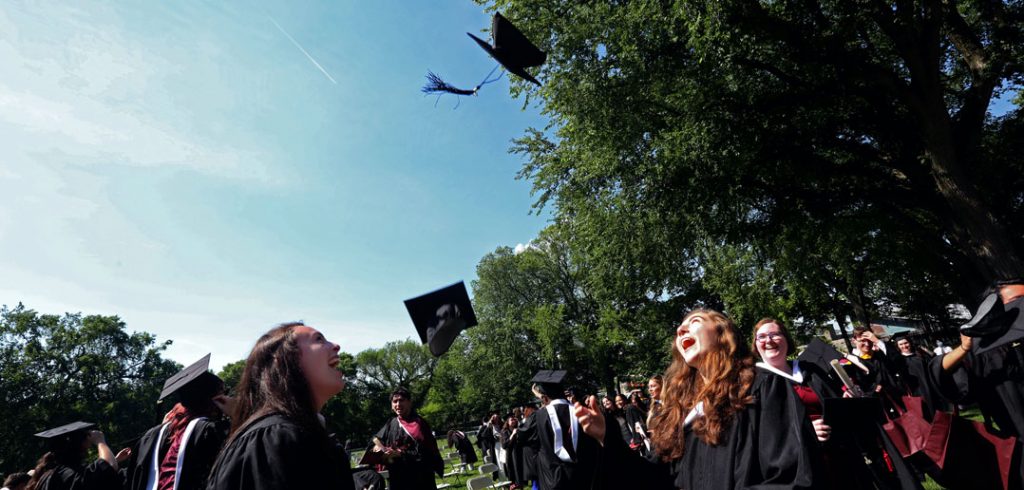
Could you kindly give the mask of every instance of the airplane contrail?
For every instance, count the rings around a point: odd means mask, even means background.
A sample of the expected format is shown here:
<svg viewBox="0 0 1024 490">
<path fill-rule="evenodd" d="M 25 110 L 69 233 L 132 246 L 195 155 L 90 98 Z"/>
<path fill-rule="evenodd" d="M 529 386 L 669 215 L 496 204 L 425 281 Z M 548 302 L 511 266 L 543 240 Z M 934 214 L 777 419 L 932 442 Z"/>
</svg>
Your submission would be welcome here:
<svg viewBox="0 0 1024 490">
<path fill-rule="evenodd" d="M 271 17 L 268 14 L 268 19 L 276 26 L 278 30 L 288 38 L 311 62 L 334 84 L 337 84 L 336 80 L 300 45 L 290 34 Z"/>
</svg>

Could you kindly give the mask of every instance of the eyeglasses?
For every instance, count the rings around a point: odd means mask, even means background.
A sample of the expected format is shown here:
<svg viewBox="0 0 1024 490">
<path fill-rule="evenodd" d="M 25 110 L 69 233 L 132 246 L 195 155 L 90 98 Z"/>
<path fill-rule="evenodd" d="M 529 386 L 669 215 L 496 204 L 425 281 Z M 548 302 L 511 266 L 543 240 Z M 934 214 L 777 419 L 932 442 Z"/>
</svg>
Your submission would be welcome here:
<svg viewBox="0 0 1024 490">
<path fill-rule="evenodd" d="M 770 338 L 772 341 L 777 342 L 785 337 L 782 334 L 777 332 L 775 333 L 758 334 L 755 338 L 756 341 L 762 343 L 766 342 Z"/>
</svg>

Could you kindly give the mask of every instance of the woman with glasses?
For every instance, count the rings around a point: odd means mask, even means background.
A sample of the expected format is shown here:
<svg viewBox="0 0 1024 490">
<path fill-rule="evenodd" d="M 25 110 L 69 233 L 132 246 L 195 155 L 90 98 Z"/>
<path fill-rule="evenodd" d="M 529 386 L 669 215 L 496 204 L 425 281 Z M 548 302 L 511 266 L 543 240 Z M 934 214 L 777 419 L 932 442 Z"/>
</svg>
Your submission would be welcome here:
<svg viewBox="0 0 1024 490">
<path fill-rule="evenodd" d="M 714 310 L 699 309 L 688 314 L 677 328 L 672 347 L 672 363 L 664 375 L 661 412 L 652 422 L 652 438 L 654 449 L 662 461 L 674 462 L 674 487 L 688 489 L 718 489 L 755 488 L 793 489 L 823 488 L 818 471 L 820 467 L 814 453 L 814 432 L 794 391 L 779 378 L 756 370 L 748 348 L 730 318 Z"/>
<path fill-rule="evenodd" d="M 813 363 L 787 359 L 796 345 L 783 323 L 772 318 L 763 318 L 753 328 L 752 348 L 761 361 L 755 365 L 761 373 L 771 375 L 778 380 L 785 380 L 791 386 L 813 427 L 819 448 L 814 451 L 822 454 L 826 470 L 824 474 L 825 488 L 844 489 L 879 488 L 919 488 L 910 471 L 898 454 L 885 456 L 880 448 L 879 434 L 861 434 L 855 439 L 852 434 L 845 434 L 833 439 L 832 428 L 823 421 L 823 399 L 844 396 L 843 392 L 822 369 Z M 864 462 L 865 456 L 876 464 L 870 469 Z"/>
</svg>

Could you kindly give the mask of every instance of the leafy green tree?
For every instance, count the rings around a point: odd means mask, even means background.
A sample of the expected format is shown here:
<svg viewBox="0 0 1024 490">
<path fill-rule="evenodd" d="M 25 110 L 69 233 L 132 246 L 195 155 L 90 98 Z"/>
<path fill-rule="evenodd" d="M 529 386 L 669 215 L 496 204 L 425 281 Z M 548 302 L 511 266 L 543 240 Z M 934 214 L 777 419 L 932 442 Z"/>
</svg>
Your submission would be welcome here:
<svg viewBox="0 0 1024 490">
<path fill-rule="evenodd" d="M 224 383 L 225 391 L 227 393 L 233 393 L 239 382 L 243 373 L 246 360 L 242 359 L 225 365 L 217 375 Z"/>
<path fill-rule="evenodd" d="M 80 419 L 97 422 L 115 447 L 136 437 L 160 420 L 161 414 L 156 403 L 163 381 L 182 367 L 160 355 L 171 342 L 158 343 L 153 335 L 145 333 L 128 333 L 119 317 L 75 314 L 55 315 L 40 314 L 20 304 L 14 308 L 0 307 L 0 391 L 4 399 L 0 406 L 0 438 L 5 442 L 0 448 L 0 473 L 30 469 L 45 450 L 40 440 L 31 434 Z"/>
<path fill-rule="evenodd" d="M 571 3 L 557 0 L 500 0 L 486 3 L 508 16 L 548 53 L 541 89 L 517 83 L 514 90 L 539 98 L 551 126 L 530 131 L 513 148 L 529 158 L 520 175 L 533 181 L 539 205 L 555 204 L 558 225 L 573 233 L 573 246 L 608 283 L 660 298 L 702 287 L 707 259 L 696 253 L 708 243 L 753 247 L 777 267 L 791 264 L 766 246 L 777 235 L 847 236 L 842 230 L 859 230 L 866 254 L 828 255 L 828 246 L 813 239 L 801 250 L 805 257 L 823 257 L 836 294 L 869 317 L 879 294 L 909 292 L 873 290 L 875 265 L 911 271 L 968 305 L 992 279 L 1024 276 L 1021 258 L 1022 163 L 1018 156 L 1021 110 L 997 118 L 986 113 L 994 96 L 1019 87 L 1024 67 L 1024 7 L 1019 2 L 939 1 L 896 2 L 792 1 L 763 2 L 698 0 Z M 811 277 L 808 265 L 777 276 Z M 915 304 L 915 298 L 884 296 L 899 305 Z"/>
</svg>

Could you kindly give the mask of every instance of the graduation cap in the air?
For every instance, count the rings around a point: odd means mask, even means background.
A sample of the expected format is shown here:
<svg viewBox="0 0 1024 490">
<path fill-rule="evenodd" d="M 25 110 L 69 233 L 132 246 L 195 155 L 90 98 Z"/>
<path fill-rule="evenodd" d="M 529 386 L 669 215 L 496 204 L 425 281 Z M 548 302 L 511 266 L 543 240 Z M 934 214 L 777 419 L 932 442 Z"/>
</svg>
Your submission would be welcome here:
<svg viewBox="0 0 1024 490">
<path fill-rule="evenodd" d="M 492 31 L 493 45 L 470 33 L 466 33 L 506 70 L 528 81 L 540 86 L 540 82 L 526 71 L 526 68 L 540 66 L 546 61 L 546 53 L 542 51 L 535 45 L 517 28 L 507 19 L 499 13 L 495 13 L 492 19 Z M 457 88 L 449 84 L 432 72 L 427 72 L 428 84 L 423 87 L 422 91 L 427 94 L 453 93 L 459 95 L 473 95 L 484 85 L 496 80 L 490 78 L 490 74 L 479 84 L 471 90 Z"/>
<path fill-rule="evenodd" d="M 541 370 L 532 378 L 531 382 L 535 384 L 540 393 L 547 396 L 552 399 L 560 399 L 565 397 L 565 390 L 562 386 L 567 374 L 566 370 Z"/>
<path fill-rule="evenodd" d="M 973 352 L 977 355 L 1024 338 L 1024 316 L 1021 311 L 1024 307 L 1024 297 L 1020 297 L 1004 305 L 999 301 L 1000 307 L 993 307 L 993 309 L 1001 309 L 1002 311 L 998 316 L 988 322 L 990 326 L 989 331 L 981 336 L 975 338 Z"/>
<path fill-rule="evenodd" d="M 159 402 L 173 395 L 177 394 L 184 405 L 189 405 L 194 401 L 199 402 L 209 399 L 218 394 L 223 385 L 222 380 L 208 371 L 211 354 L 208 354 L 201 359 L 177 373 L 165 381 Z"/>
<path fill-rule="evenodd" d="M 478 324 L 464 283 L 460 281 L 449 286 L 405 301 L 405 305 L 423 344 L 427 344 L 432 355 L 439 357 L 447 351 L 461 331 Z"/>
</svg>

